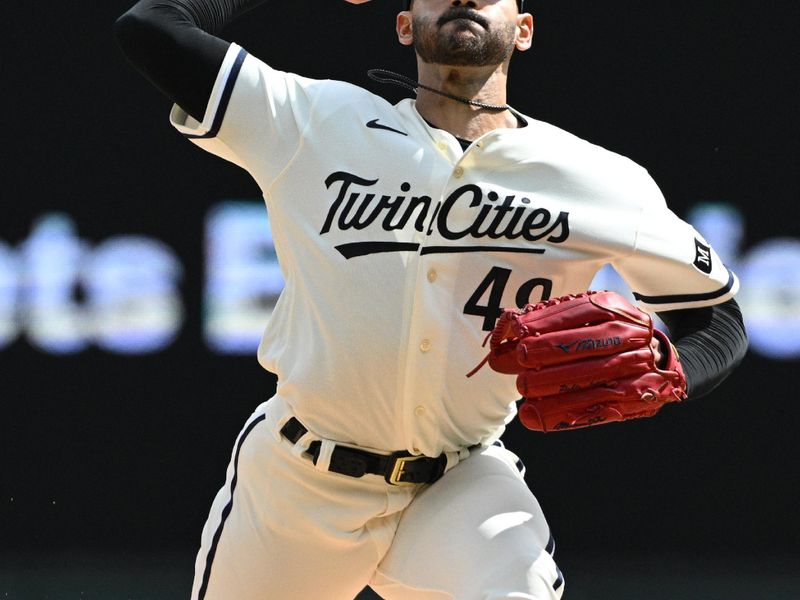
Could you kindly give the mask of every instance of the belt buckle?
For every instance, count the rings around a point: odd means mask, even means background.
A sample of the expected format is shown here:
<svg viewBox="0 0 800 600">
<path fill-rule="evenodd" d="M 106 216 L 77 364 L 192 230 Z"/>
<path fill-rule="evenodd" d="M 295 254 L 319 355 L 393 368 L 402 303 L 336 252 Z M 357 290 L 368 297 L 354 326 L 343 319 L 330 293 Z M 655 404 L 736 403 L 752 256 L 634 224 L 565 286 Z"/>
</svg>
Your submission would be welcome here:
<svg viewBox="0 0 800 600">
<path fill-rule="evenodd" d="M 391 457 L 395 460 L 392 472 L 385 475 L 385 479 L 389 484 L 397 486 L 413 486 L 418 484 L 414 482 L 400 481 L 405 472 L 405 464 L 426 458 L 424 455 L 406 455 L 402 452 L 391 454 Z"/>
</svg>

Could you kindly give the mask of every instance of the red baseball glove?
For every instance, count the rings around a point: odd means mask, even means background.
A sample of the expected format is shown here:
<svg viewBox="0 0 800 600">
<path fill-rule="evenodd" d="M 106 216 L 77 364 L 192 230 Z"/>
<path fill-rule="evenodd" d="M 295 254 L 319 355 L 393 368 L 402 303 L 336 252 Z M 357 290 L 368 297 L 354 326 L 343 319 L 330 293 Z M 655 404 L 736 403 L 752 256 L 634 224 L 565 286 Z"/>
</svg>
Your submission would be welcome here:
<svg viewBox="0 0 800 600">
<path fill-rule="evenodd" d="M 524 400 L 519 410 L 520 421 L 529 429 L 546 432 L 576 428 L 654 415 L 665 403 L 679 401 L 686 397 L 686 380 L 675 349 L 665 334 L 654 329 L 651 317 L 614 292 L 590 292 L 524 306 L 523 310 L 505 309 L 489 337 L 491 349 L 487 359 L 491 368 L 497 372 L 517 375 L 517 387 Z M 663 358 L 659 367 L 651 344 L 654 338 L 659 341 Z"/>
</svg>

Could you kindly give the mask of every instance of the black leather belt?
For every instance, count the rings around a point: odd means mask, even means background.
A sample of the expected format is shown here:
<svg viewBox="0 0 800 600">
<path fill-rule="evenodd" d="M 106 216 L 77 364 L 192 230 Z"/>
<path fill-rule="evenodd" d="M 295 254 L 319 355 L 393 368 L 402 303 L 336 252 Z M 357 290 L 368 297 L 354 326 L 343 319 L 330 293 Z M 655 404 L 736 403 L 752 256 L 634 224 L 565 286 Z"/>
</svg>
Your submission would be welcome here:
<svg viewBox="0 0 800 600">
<path fill-rule="evenodd" d="M 333 450 L 328 470 L 338 473 L 358 478 L 368 473 L 383 476 L 387 483 L 398 486 L 431 483 L 439 479 L 444 473 L 448 461 L 445 453 L 435 458 L 411 454 L 406 451 L 393 452 L 389 455 L 383 455 L 345 446 L 336 445 Z M 293 416 L 283 427 L 279 433 L 294 444 L 309 431 Z M 312 457 L 313 463 L 317 463 L 321 447 L 321 441 L 312 441 L 306 453 Z"/>
</svg>

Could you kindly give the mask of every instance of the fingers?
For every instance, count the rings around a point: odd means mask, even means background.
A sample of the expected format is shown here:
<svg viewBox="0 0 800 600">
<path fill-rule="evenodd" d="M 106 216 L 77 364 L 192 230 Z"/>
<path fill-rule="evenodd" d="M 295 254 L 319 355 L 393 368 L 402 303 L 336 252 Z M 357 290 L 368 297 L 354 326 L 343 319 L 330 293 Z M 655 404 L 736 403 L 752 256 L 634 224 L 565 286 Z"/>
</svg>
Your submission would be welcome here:
<svg viewBox="0 0 800 600">
<path fill-rule="evenodd" d="M 660 367 L 662 367 L 664 362 L 665 356 L 661 351 L 661 345 L 659 340 L 657 337 L 653 337 L 650 346 L 652 350 L 654 358 L 655 364 Z"/>
</svg>

